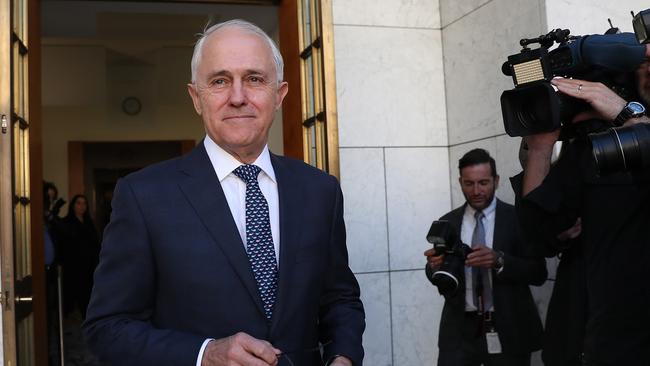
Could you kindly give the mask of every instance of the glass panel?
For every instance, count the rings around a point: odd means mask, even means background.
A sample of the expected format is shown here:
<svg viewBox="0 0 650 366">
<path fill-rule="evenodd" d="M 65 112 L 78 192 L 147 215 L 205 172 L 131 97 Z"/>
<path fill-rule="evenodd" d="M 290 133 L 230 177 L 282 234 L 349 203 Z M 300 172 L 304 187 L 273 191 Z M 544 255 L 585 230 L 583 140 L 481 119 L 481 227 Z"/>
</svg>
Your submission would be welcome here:
<svg viewBox="0 0 650 366">
<path fill-rule="evenodd" d="M 303 61 L 303 65 L 305 72 L 305 95 L 304 101 L 306 104 L 306 108 L 305 110 L 306 114 L 304 117 L 305 120 L 315 115 L 315 104 L 314 95 L 315 93 L 313 79 L 313 65 L 312 63 L 313 57 L 310 57 Z"/>
<path fill-rule="evenodd" d="M 12 101 L 14 113 L 24 118 L 25 107 L 26 85 L 26 58 L 20 55 L 19 46 L 18 42 L 14 42 L 13 47 L 13 86 Z"/>
<path fill-rule="evenodd" d="M 21 142 L 20 135 L 21 131 L 18 123 L 17 122 L 13 124 L 13 130 L 14 132 L 13 137 L 14 139 L 13 144 L 14 150 L 13 154 L 14 158 L 14 194 L 20 194 L 22 183 L 23 174 L 22 171 L 22 165 L 17 163 L 16 160 L 20 155 L 22 150 L 21 146 Z"/>
<path fill-rule="evenodd" d="M 312 43 L 311 24 L 311 11 L 310 9 L 312 0 L 302 0 L 302 16 L 303 22 L 302 26 L 303 30 L 303 44 L 302 48 L 304 49 L 308 47 Z"/>
<path fill-rule="evenodd" d="M 26 41 L 27 9 L 27 1 L 12 1 L 13 9 L 13 25 L 12 29 L 18 36 L 26 45 Z"/>
<path fill-rule="evenodd" d="M 319 121 L 316 127 L 317 129 L 317 136 L 318 140 L 316 145 L 320 147 L 319 150 L 319 154 L 318 158 L 321 163 L 321 169 L 326 170 L 328 166 L 327 155 L 327 137 L 326 133 L 325 122 L 321 122 Z"/>
<path fill-rule="evenodd" d="M 321 28 L 321 11 L 320 13 L 321 5 L 321 1 L 319 0 L 313 0 L 313 6 L 312 19 L 313 19 L 312 23 L 313 31 L 312 35 L 315 40 L 318 36 L 322 35 Z"/>
<path fill-rule="evenodd" d="M 23 253 L 23 267 L 18 269 L 22 271 L 22 275 L 26 276 L 31 274 L 31 239 L 30 210 L 31 204 L 27 203 L 23 208 L 22 227 L 24 240 L 21 244 Z M 29 154 L 29 129 L 25 129 L 21 131 L 21 155 L 18 162 L 16 162 L 22 166 L 23 179 L 22 177 L 23 185 L 21 188 L 21 195 L 30 200 L 29 189 L 29 162 L 28 158 Z"/>
<path fill-rule="evenodd" d="M 18 358 L 19 360 L 18 365 L 33 365 L 34 363 L 33 357 L 34 352 L 33 348 L 33 344 L 31 340 L 31 331 L 33 327 L 33 315 L 29 315 L 29 316 L 20 322 L 17 326 L 17 330 L 18 338 L 17 342 L 19 346 Z"/>
<path fill-rule="evenodd" d="M 315 114 L 324 111 L 323 104 L 323 97 L 322 68 L 322 50 L 313 47 L 313 53 L 312 57 L 313 61 L 313 66 L 311 72 L 314 94 L 314 106 Z"/>
<path fill-rule="evenodd" d="M 315 125 L 313 126 L 308 128 L 309 138 L 309 159 L 308 163 L 316 168 L 318 160 L 317 157 L 316 134 L 316 130 Z"/>
</svg>

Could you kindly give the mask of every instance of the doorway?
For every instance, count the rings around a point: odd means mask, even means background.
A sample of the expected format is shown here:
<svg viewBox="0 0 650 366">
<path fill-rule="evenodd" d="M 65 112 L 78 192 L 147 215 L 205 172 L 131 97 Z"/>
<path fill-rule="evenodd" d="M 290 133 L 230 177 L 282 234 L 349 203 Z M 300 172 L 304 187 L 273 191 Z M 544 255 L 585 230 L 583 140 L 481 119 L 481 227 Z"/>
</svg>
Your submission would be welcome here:
<svg viewBox="0 0 650 366">
<path fill-rule="evenodd" d="M 190 61 L 196 36 L 208 24 L 234 18 L 242 18 L 256 23 L 277 40 L 279 23 L 277 5 L 247 5 L 165 2 L 138 2 L 62 1 L 51 0 L 42 2 L 43 122 L 43 178 L 57 185 L 64 199 L 68 201 L 78 193 L 87 196 L 88 208 L 99 237 L 110 216 L 110 198 L 117 179 L 150 164 L 180 155 L 192 149 L 205 135 L 201 120 L 196 114 L 186 90 L 186 85 L 190 79 Z M 99 365 L 86 349 L 80 334 L 82 315 L 78 305 L 63 318 L 63 353 L 66 365 Z M 271 133 L 270 149 L 276 153 L 283 154 L 282 115 L 279 111 Z M 62 215 L 71 209 L 65 205 L 61 210 Z"/>
<path fill-rule="evenodd" d="M 69 155 L 83 151 L 67 146 L 70 141 L 123 143 L 158 140 L 180 140 L 198 142 L 204 135 L 200 120 L 195 115 L 184 86 L 189 78 L 189 61 L 195 33 L 200 32 L 205 24 L 233 18 L 243 18 L 259 25 L 279 42 L 285 61 L 285 78 L 294 86 L 277 116 L 270 142 L 272 152 L 303 159 L 303 112 L 301 86 L 304 82 L 299 63 L 305 53 L 298 41 L 297 30 L 310 24 L 298 14 L 306 14 L 304 9 L 325 7 L 331 9 L 331 1 L 299 0 L 169 0 L 135 2 L 129 1 L 0 0 L 1 48 L 12 51 L 0 55 L 0 105 L 3 133 L 0 137 L 2 182 L 0 200 L 2 295 L 0 299 L 3 308 L 1 364 L 36 365 L 58 364 L 56 360 L 48 359 L 48 344 L 44 258 L 42 181 L 54 181 L 68 200 L 72 191 L 85 191 L 83 179 L 79 187 L 79 175 L 71 174 Z M 98 169 L 90 175 L 97 183 L 90 189 L 107 201 L 113 180 L 134 168 L 111 168 L 106 170 Z M 20 295 L 22 285 L 13 281 L 23 274 L 17 264 L 34 270 L 32 279 L 24 282 L 35 295 Z M 20 179 L 22 190 L 19 195 L 12 191 L 13 181 Z M 23 309 L 34 309 L 25 322 L 19 319 Z M 105 203 L 98 199 L 89 203 L 96 208 Z M 24 235 L 19 238 L 11 235 L 14 228 Z M 22 166 L 21 175 L 13 170 Z M 331 31 L 323 40 L 332 39 Z M 5 123 L 10 131 L 5 134 Z"/>
</svg>

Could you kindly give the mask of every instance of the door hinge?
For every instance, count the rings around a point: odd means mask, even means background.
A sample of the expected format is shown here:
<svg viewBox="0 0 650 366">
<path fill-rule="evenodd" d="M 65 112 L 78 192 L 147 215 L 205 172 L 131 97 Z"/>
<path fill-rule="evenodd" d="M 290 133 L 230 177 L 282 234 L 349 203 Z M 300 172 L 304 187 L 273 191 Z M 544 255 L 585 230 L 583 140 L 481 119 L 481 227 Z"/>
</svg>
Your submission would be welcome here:
<svg viewBox="0 0 650 366">
<path fill-rule="evenodd" d="M 0 293 L 0 305 L 2 308 L 2 310 L 10 310 L 9 303 L 7 299 L 9 298 L 9 292 L 7 291 Z"/>
<path fill-rule="evenodd" d="M 7 116 L 3 114 L 1 118 L 1 126 L 2 134 L 6 134 L 7 132 L 8 127 Z"/>
</svg>

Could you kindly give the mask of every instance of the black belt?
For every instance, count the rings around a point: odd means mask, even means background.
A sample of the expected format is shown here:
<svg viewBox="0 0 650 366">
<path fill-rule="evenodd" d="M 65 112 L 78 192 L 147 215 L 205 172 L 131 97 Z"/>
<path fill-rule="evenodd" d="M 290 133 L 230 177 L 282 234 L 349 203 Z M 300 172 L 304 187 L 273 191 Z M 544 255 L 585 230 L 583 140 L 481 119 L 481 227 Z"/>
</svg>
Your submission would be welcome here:
<svg viewBox="0 0 650 366">
<path fill-rule="evenodd" d="M 480 313 L 477 311 L 466 311 L 465 314 L 465 318 L 469 321 L 477 326 L 476 337 L 480 336 L 486 333 L 486 332 L 493 331 L 495 325 L 494 318 L 494 312 L 490 311 L 484 313 Z"/>
<path fill-rule="evenodd" d="M 465 315 L 469 317 L 474 316 L 480 316 L 482 314 L 476 311 L 465 311 Z M 483 312 L 482 315 L 489 316 L 494 316 L 495 312 L 493 311 Z"/>
<path fill-rule="evenodd" d="M 465 317 L 470 318 L 480 319 L 481 318 L 487 322 L 491 322 L 494 321 L 494 316 L 495 312 L 491 311 L 486 312 L 482 313 L 482 314 L 477 311 L 466 311 L 465 313 Z"/>
</svg>

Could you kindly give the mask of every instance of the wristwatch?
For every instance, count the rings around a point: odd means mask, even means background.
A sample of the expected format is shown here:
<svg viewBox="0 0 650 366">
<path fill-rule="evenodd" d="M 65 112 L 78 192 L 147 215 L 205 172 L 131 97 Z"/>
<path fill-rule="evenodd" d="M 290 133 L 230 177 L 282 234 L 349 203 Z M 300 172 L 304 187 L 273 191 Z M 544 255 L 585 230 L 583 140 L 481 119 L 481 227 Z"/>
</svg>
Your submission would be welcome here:
<svg viewBox="0 0 650 366">
<path fill-rule="evenodd" d="M 624 124 L 628 119 L 640 117 L 644 115 L 646 110 L 644 106 L 638 102 L 632 101 L 627 103 L 620 113 L 617 115 L 613 122 L 615 126 L 620 126 Z"/>
<path fill-rule="evenodd" d="M 493 268 L 497 270 L 500 270 L 504 265 L 504 252 L 500 251 L 496 251 L 496 256 L 497 254 Z"/>
</svg>

